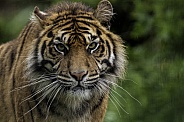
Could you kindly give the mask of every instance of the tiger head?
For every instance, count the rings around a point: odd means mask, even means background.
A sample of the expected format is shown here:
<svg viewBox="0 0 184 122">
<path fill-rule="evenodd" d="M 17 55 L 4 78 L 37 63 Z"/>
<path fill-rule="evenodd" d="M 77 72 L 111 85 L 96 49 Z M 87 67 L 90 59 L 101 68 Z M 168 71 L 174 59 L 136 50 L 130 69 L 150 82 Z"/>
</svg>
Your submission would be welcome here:
<svg viewBox="0 0 184 122">
<path fill-rule="evenodd" d="M 109 22 L 113 15 L 113 9 L 109 1 L 105 0 L 102 0 L 98 5 L 96 10 L 93 9 L 80 3 L 74 3 L 64 2 L 53 7 L 45 11 L 40 11 L 38 7 L 35 7 L 31 21 L 35 24 L 38 29 L 38 33 L 37 38 L 32 42 L 34 43 L 30 50 L 30 55 L 27 61 L 27 66 L 26 70 L 28 71 L 27 75 L 29 76 L 31 83 L 35 83 L 36 85 L 35 89 L 41 89 L 40 93 L 44 92 L 45 96 L 52 94 L 54 98 L 55 97 L 60 96 L 68 98 L 72 98 L 85 100 L 89 100 L 95 97 L 102 97 L 109 92 L 110 87 L 115 83 L 115 77 L 119 77 L 124 73 L 125 63 L 126 63 L 123 42 L 121 38 L 113 33 L 109 29 Z"/>
</svg>

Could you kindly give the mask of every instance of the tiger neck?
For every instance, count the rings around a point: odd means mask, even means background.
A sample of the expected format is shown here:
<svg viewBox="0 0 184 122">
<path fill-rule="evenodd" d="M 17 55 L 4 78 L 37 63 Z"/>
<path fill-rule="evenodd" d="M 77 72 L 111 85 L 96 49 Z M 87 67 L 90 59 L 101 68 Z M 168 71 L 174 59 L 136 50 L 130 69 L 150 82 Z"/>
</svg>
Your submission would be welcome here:
<svg viewBox="0 0 184 122">
<path fill-rule="evenodd" d="M 59 120 L 65 122 L 102 122 L 104 117 L 104 114 L 106 111 L 108 100 L 108 94 L 107 94 L 99 99 L 95 99 L 97 100 L 92 99 L 89 101 L 84 101 L 81 103 L 81 107 L 79 108 L 72 109 L 72 108 L 65 104 L 54 104 L 53 102 L 53 107 L 52 105 L 47 119 L 49 122 L 51 121 L 55 121 Z M 48 102 L 48 101 L 41 103 L 38 107 L 39 109 L 39 106 L 42 113 L 45 116 L 41 116 L 43 117 L 44 120 L 46 115 L 44 114 L 48 113 L 42 109 L 46 107 L 45 105 L 42 105 Z M 68 104 L 70 104 L 69 102 Z"/>
</svg>

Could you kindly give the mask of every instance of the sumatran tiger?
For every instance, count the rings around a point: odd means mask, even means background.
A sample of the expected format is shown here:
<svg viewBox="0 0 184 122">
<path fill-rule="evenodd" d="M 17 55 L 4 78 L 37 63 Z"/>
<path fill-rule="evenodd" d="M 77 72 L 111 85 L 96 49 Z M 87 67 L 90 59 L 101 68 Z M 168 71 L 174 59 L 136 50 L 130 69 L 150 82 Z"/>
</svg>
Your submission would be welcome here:
<svg viewBox="0 0 184 122">
<path fill-rule="evenodd" d="M 0 121 L 3 122 L 65 122 L 102 122 L 107 108 L 109 93 L 111 89 L 117 82 L 116 76 L 117 77 L 123 76 L 125 71 L 126 59 L 124 43 L 120 37 L 109 30 L 110 25 L 109 23 L 113 15 L 113 9 L 111 4 L 108 0 L 103 0 L 98 3 L 96 10 L 81 3 L 75 2 L 62 2 L 44 11 L 40 11 L 38 7 L 35 6 L 31 19 L 17 38 L 0 46 Z"/>
</svg>

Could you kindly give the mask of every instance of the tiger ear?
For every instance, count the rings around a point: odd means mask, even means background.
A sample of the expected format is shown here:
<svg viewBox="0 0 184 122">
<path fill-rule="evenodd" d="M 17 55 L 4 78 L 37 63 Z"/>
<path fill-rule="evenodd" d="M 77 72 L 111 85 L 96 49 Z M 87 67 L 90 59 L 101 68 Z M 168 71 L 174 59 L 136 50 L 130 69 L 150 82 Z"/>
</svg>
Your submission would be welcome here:
<svg viewBox="0 0 184 122">
<path fill-rule="evenodd" d="M 41 12 L 37 6 L 34 8 L 34 10 L 32 16 L 31 15 L 31 20 L 42 25 L 42 26 L 47 25 L 46 21 L 48 14 L 42 11 Z"/>
<path fill-rule="evenodd" d="M 113 15 L 113 8 L 111 4 L 108 0 L 101 0 L 98 5 L 96 11 L 95 9 L 94 15 L 101 23 L 105 23 L 105 24 L 109 23 Z"/>
</svg>

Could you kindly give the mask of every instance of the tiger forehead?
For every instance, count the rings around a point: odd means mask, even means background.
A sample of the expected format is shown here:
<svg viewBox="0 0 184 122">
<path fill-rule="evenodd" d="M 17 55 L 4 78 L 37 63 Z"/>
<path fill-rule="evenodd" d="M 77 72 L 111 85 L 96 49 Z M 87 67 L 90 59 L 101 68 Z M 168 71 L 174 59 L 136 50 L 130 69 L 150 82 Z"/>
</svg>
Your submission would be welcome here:
<svg viewBox="0 0 184 122">
<path fill-rule="evenodd" d="M 79 12 L 73 13 L 70 11 L 63 11 L 65 12 L 53 13 L 50 15 L 50 20 L 53 21 L 54 25 L 56 23 L 61 23 L 66 21 L 67 20 L 74 19 L 78 20 L 83 19 L 94 20 L 93 13 L 91 12 L 85 12 L 81 11 Z"/>
<path fill-rule="evenodd" d="M 64 22 L 61 24 L 57 24 L 62 27 L 55 28 L 57 29 L 52 31 L 55 32 L 55 38 L 59 38 L 61 42 L 63 42 L 67 44 L 67 42 L 68 44 L 70 40 L 71 41 L 73 42 L 74 40 L 79 41 L 86 41 L 82 43 L 91 43 L 89 42 L 93 39 L 92 38 L 99 36 L 101 33 L 99 29 L 97 34 L 97 28 L 92 27 L 94 26 L 87 25 L 82 22 L 78 21 L 74 18 L 72 18 L 71 21 Z"/>
<path fill-rule="evenodd" d="M 55 38 L 55 39 L 59 39 L 59 41 L 65 44 L 69 44 L 68 45 L 72 44 L 76 44 L 76 42 L 80 44 L 87 45 L 85 44 L 89 44 L 92 40 L 92 38 L 93 38 L 91 34 L 81 33 L 77 33 L 75 32 L 71 33 L 73 32 L 65 34 L 62 33 L 66 33 L 61 31 L 60 30 L 60 34 L 59 32 L 56 37 Z"/>
</svg>

